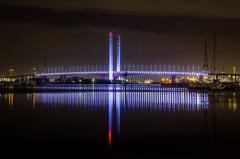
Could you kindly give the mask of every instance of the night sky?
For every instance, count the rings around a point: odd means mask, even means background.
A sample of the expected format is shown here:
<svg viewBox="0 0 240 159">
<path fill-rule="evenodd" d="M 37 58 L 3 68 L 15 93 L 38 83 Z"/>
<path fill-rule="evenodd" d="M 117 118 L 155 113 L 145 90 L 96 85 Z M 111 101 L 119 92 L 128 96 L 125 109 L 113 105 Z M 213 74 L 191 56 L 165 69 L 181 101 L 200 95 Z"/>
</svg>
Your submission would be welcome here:
<svg viewBox="0 0 240 159">
<path fill-rule="evenodd" d="M 211 64 L 213 37 L 213 33 L 217 32 L 216 64 L 219 72 L 224 67 L 226 71 L 232 71 L 232 66 L 236 66 L 238 71 L 240 71 L 240 0 L 145 0 L 56 0 L 39 0 L 36 2 L 32 0 L 0 0 L 0 73 L 5 75 L 9 67 L 14 67 L 17 73 L 27 73 L 31 71 L 33 67 L 39 68 L 43 66 L 45 54 L 48 58 L 48 66 L 99 65 L 108 64 L 108 32 L 111 31 L 115 34 L 120 33 L 122 37 L 122 63 L 127 64 L 173 64 L 180 65 L 195 64 L 202 67 L 203 63 L 204 45 L 204 41 L 208 40 L 208 49 L 209 65 Z"/>
</svg>

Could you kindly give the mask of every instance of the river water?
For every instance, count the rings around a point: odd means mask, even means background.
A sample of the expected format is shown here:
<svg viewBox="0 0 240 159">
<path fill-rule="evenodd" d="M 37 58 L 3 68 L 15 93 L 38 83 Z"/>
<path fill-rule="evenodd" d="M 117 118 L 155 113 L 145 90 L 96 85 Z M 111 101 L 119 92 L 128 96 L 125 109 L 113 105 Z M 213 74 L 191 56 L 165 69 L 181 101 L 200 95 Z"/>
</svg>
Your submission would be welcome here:
<svg viewBox="0 0 240 159">
<path fill-rule="evenodd" d="M 169 89 L 171 88 L 160 91 L 137 92 L 97 91 L 73 92 L 35 93 L 18 93 L 0 94 L 0 140 L 4 148 L 1 152 L 15 152 L 18 150 L 19 154 L 28 154 L 31 152 L 41 155 L 49 153 L 53 155 L 75 155 L 79 158 L 86 156 L 96 158 L 157 158 L 170 158 L 187 157 L 191 158 L 220 157 L 228 158 L 238 154 L 240 143 L 240 99 L 239 93 L 223 91 L 211 92 L 190 91 L 186 89 Z"/>
</svg>

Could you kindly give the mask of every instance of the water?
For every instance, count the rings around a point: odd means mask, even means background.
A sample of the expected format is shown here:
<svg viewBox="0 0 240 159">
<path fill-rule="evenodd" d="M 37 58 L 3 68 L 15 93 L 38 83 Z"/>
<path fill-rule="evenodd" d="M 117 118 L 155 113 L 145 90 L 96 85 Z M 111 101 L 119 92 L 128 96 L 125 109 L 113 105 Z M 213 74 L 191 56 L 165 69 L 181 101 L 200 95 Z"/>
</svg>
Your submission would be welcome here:
<svg viewBox="0 0 240 159">
<path fill-rule="evenodd" d="M 240 99 L 238 93 L 230 92 L 191 92 L 185 89 L 179 89 L 165 88 L 165 90 L 148 92 L 109 92 L 105 91 L 97 92 L 92 91 L 86 92 L 30 93 L 20 93 L 0 94 L 0 141 L 5 148 L 3 152 L 11 151 L 29 154 L 31 151 L 38 155 L 49 153 L 55 155 L 77 155 L 79 158 L 85 155 L 96 158 L 155 158 L 154 156 L 165 158 L 177 157 L 203 158 L 211 156 L 214 157 L 231 157 L 231 155 L 237 154 L 240 143 L 240 110 L 239 105 Z"/>
<path fill-rule="evenodd" d="M 44 84 L 46 85 L 42 86 L 35 87 L 35 90 L 40 91 L 59 91 L 63 90 L 68 91 L 68 90 L 73 91 L 110 91 L 108 90 L 117 91 L 183 91 L 187 89 L 188 88 L 182 87 L 175 87 L 177 88 L 170 87 L 166 85 L 158 84 L 125 84 L 127 85 L 121 84 Z M 182 84 L 183 86 L 185 85 L 183 84 Z"/>
</svg>

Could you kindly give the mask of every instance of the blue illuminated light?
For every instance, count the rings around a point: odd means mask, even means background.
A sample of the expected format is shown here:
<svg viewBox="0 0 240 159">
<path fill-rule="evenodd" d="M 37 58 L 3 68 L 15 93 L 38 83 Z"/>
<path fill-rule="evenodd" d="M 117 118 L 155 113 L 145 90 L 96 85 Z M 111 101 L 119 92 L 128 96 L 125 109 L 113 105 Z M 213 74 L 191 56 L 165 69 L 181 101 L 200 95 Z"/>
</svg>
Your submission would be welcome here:
<svg viewBox="0 0 240 159">
<path fill-rule="evenodd" d="M 113 80 L 113 35 L 110 31 L 109 36 L 109 80 Z"/>
<path fill-rule="evenodd" d="M 119 34 L 117 37 L 117 72 L 120 72 L 121 70 L 121 38 Z"/>
</svg>

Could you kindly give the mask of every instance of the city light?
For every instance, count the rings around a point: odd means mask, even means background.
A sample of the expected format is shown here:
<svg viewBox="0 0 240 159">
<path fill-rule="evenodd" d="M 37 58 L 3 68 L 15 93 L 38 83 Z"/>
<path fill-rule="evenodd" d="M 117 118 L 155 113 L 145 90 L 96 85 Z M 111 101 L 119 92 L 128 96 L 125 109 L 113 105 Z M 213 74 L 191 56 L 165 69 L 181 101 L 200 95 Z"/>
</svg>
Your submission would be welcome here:
<svg viewBox="0 0 240 159">
<path fill-rule="evenodd" d="M 9 68 L 9 71 L 8 69 L 10 76 L 14 71 L 14 69 L 13 68 Z"/>
<path fill-rule="evenodd" d="M 154 81 L 150 79 L 148 79 L 143 81 L 145 82 L 144 83 L 146 84 L 150 84 Z"/>
<path fill-rule="evenodd" d="M 33 73 L 36 74 L 37 74 L 37 68 L 34 67 L 33 69 Z"/>
<path fill-rule="evenodd" d="M 208 80 L 208 76 L 204 76 L 203 78 L 204 80 Z"/>
</svg>

